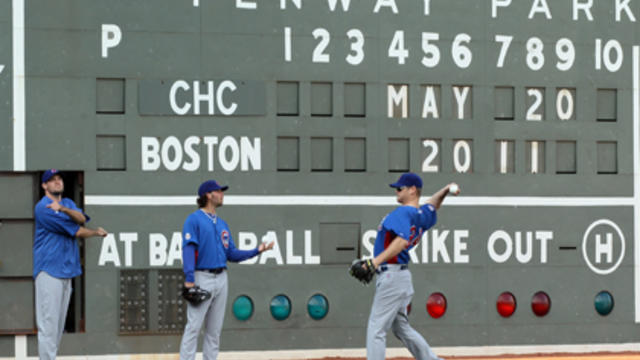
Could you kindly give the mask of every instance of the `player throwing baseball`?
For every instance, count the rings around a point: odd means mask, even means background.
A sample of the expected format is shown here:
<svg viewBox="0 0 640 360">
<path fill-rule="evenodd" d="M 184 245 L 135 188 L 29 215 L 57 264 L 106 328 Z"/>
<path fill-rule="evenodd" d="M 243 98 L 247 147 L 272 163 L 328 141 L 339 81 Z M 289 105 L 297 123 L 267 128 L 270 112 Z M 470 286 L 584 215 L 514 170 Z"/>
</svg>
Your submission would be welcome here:
<svg viewBox="0 0 640 360">
<path fill-rule="evenodd" d="M 196 296 L 197 300 L 190 298 L 188 289 L 185 297 L 194 301 L 188 303 L 187 314 L 187 322 L 182 339 L 180 349 L 180 360 L 191 360 L 195 359 L 198 335 L 204 322 L 206 328 L 203 347 L 203 360 L 216 360 L 219 350 L 219 340 L 223 322 L 228 291 L 226 267 L 227 261 L 238 262 L 251 258 L 273 247 L 274 243 L 262 243 L 257 249 L 245 251 L 240 250 L 235 247 L 228 224 L 217 215 L 216 209 L 223 205 L 224 193 L 229 187 L 220 185 L 214 180 L 208 180 L 201 184 L 198 190 L 198 197 L 197 202 L 199 209 L 189 215 L 185 221 L 183 229 L 183 268 L 185 276 L 185 288 L 196 288 L 204 290 L 207 296 Z"/>
<path fill-rule="evenodd" d="M 385 360 L 386 336 L 389 329 L 399 338 L 417 360 L 433 360 L 440 359 L 433 352 L 424 338 L 409 325 L 407 307 L 410 303 L 414 292 L 411 273 L 408 269 L 409 257 L 409 250 L 419 242 L 424 231 L 432 227 L 436 222 L 436 211 L 450 192 L 456 195 L 460 192 L 458 186 L 452 183 L 444 187 L 434 194 L 425 205 L 419 206 L 419 200 L 421 195 L 422 179 L 414 173 L 405 173 L 394 183 L 389 185 L 396 190 L 397 200 L 401 205 L 382 219 L 374 246 L 374 257 L 370 262 L 378 274 L 375 293 L 367 328 L 367 360 Z"/>
</svg>

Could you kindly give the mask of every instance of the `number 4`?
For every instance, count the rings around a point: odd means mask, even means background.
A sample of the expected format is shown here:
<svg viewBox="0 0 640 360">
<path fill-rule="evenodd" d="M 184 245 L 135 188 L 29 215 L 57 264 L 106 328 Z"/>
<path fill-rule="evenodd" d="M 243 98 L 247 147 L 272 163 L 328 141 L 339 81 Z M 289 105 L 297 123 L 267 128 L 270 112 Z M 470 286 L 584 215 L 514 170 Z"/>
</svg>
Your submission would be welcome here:
<svg viewBox="0 0 640 360">
<path fill-rule="evenodd" d="M 409 51 L 405 48 L 404 43 L 404 31 L 398 29 L 395 33 L 388 50 L 388 57 L 397 57 L 399 65 L 405 64 L 405 60 L 409 55 Z"/>
</svg>

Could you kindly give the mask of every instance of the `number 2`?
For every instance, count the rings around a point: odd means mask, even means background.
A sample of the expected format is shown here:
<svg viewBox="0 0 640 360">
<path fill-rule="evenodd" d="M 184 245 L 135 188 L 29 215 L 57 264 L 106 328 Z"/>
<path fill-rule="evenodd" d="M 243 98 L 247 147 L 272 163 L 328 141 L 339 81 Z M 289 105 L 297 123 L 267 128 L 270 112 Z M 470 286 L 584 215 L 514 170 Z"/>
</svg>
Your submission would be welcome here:
<svg viewBox="0 0 640 360">
<path fill-rule="evenodd" d="M 542 115 L 536 113 L 542 103 L 543 98 L 540 90 L 536 89 L 527 89 L 527 96 L 533 96 L 535 99 L 529 108 L 526 114 L 526 120 L 533 121 L 542 121 Z"/>
<path fill-rule="evenodd" d="M 324 53 L 324 52 L 330 41 L 330 33 L 326 29 L 322 28 L 316 28 L 312 33 L 315 39 L 321 38 L 320 39 L 313 52 L 313 56 L 312 61 L 315 63 L 330 63 L 330 55 Z"/>
<path fill-rule="evenodd" d="M 433 140 L 424 140 L 423 143 L 424 148 L 428 149 L 427 151 L 427 155 L 422 165 L 422 172 L 438 172 L 439 168 L 437 164 L 433 164 L 433 162 L 437 156 L 439 151 L 437 142 Z"/>
</svg>

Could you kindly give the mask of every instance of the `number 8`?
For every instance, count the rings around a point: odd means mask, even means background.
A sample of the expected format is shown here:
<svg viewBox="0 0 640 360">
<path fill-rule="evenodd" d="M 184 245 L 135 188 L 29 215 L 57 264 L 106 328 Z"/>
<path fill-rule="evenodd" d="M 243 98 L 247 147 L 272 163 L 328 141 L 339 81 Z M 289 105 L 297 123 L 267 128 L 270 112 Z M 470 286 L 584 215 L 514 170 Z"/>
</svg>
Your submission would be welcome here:
<svg viewBox="0 0 640 360">
<path fill-rule="evenodd" d="M 527 51 L 526 61 L 528 66 L 531 70 L 538 71 L 543 67 L 545 61 L 543 52 L 544 45 L 540 38 L 536 37 L 533 37 L 528 40 L 526 45 Z"/>
</svg>

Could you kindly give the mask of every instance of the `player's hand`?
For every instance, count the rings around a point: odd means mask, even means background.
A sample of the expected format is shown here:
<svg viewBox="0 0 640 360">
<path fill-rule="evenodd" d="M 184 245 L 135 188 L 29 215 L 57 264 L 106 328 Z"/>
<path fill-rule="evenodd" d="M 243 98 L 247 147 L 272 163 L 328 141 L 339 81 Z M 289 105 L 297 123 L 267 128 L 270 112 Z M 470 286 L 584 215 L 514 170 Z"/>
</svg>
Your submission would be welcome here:
<svg viewBox="0 0 640 360">
<path fill-rule="evenodd" d="M 47 205 L 46 207 L 51 209 L 57 212 L 60 211 L 64 207 L 57 202 L 58 201 L 53 201 L 53 202 Z"/>
<path fill-rule="evenodd" d="M 105 237 L 108 235 L 108 232 L 104 229 L 102 227 L 98 227 L 96 230 L 98 236 Z"/>
<path fill-rule="evenodd" d="M 373 263 L 372 259 L 364 259 L 366 260 L 355 259 L 349 268 L 349 274 L 358 280 L 365 284 L 370 283 L 376 273 L 375 267 Z"/>
<path fill-rule="evenodd" d="M 269 250 L 273 248 L 275 244 L 275 241 L 270 241 L 272 242 L 261 243 L 258 248 L 258 251 L 261 253 L 265 251 Z"/>
<path fill-rule="evenodd" d="M 195 283 L 193 282 L 185 282 L 184 285 L 184 287 L 189 288 L 194 287 L 195 285 Z"/>
</svg>

